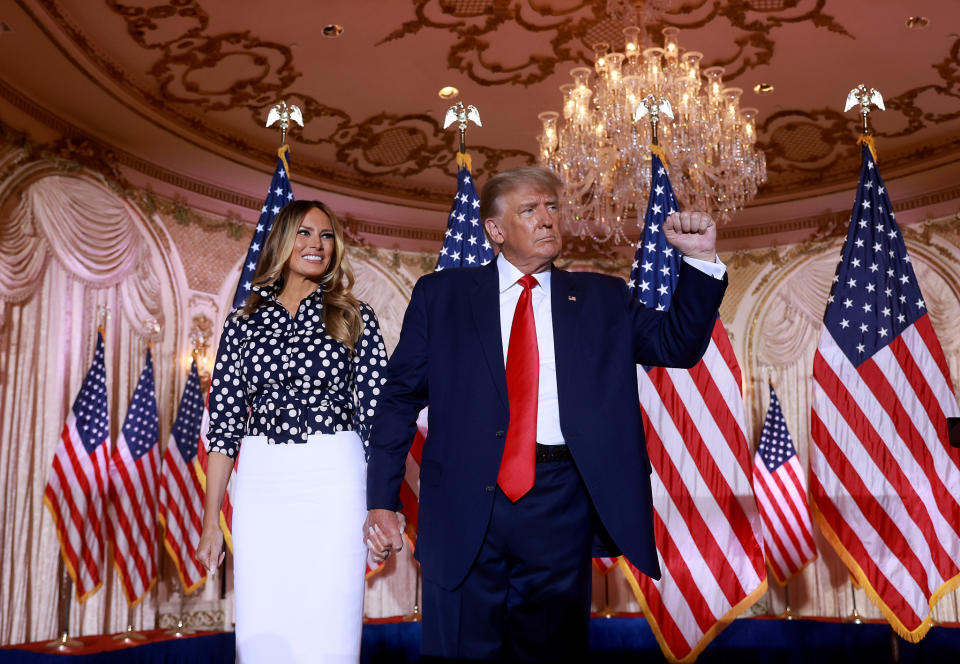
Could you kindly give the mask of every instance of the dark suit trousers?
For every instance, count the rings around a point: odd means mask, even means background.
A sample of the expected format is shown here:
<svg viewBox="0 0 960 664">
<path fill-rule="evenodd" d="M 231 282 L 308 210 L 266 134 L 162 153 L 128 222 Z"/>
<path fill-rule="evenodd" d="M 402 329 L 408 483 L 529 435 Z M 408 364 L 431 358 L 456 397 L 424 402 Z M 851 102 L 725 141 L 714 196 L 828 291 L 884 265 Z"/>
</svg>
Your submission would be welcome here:
<svg viewBox="0 0 960 664">
<path fill-rule="evenodd" d="M 587 650 L 591 581 L 592 508 L 584 485 L 572 461 L 537 463 L 534 488 L 514 504 L 497 488 L 485 541 L 465 581 L 454 590 L 446 590 L 424 578 L 423 593 L 422 655 L 443 660 L 472 660 L 533 662 L 584 661 Z"/>
</svg>

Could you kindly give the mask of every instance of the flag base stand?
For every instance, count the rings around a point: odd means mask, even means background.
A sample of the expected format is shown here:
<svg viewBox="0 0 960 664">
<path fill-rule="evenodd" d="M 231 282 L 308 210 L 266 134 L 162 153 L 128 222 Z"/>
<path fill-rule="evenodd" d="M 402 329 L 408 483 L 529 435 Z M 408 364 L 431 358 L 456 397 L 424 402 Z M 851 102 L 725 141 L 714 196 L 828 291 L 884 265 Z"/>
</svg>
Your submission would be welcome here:
<svg viewBox="0 0 960 664">
<path fill-rule="evenodd" d="M 777 618 L 785 620 L 795 620 L 797 617 L 795 613 L 792 610 L 788 604 L 785 610 Z"/>
<path fill-rule="evenodd" d="M 609 607 L 605 607 L 595 615 L 599 617 L 608 619 L 616 616 L 616 612 Z"/>
<path fill-rule="evenodd" d="M 58 639 L 49 642 L 45 644 L 45 648 L 49 650 L 55 650 L 65 652 L 74 649 L 81 648 L 84 644 L 80 641 L 75 639 L 71 639 L 65 630 Z"/>
<path fill-rule="evenodd" d="M 188 635 L 193 634 L 196 630 L 185 626 L 182 619 L 178 619 L 177 624 L 172 628 L 165 631 L 164 634 L 177 638 L 181 638 Z"/>
<path fill-rule="evenodd" d="M 132 624 L 129 623 L 125 631 L 117 634 L 112 637 L 114 641 L 121 641 L 125 643 L 135 643 L 148 640 L 146 636 L 133 630 Z"/>
</svg>

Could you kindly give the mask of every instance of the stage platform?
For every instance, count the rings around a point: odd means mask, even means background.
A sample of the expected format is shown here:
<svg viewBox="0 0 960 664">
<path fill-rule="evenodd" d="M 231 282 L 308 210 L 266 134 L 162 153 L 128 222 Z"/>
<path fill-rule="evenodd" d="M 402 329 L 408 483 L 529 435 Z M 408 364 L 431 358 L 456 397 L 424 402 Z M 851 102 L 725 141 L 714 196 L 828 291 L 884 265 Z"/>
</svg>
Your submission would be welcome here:
<svg viewBox="0 0 960 664">
<path fill-rule="evenodd" d="M 739 664 L 821 664 L 861 662 L 879 664 L 899 662 L 905 664 L 960 662 L 960 625 L 935 626 L 921 643 L 911 644 L 895 636 L 885 622 L 857 624 L 821 620 L 801 619 L 791 621 L 769 618 L 738 619 L 718 636 L 697 661 L 703 664 L 735 662 Z M 109 636 L 82 637 L 84 648 L 74 654 L 56 654 L 45 650 L 43 644 L 26 644 L 0 649 L 0 663 L 49 664 L 232 664 L 234 660 L 233 632 L 206 632 L 177 639 L 159 631 L 145 632 L 149 640 L 139 645 L 125 645 Z M 644 619 L 635 617 L 592 618 L 590 663 L 664 662 L 651 630 Z M 361 662 L 365 664 L 400 664 L 419 661 L 420 623 L 379 621 L 364 626 Z"/>
</svg>

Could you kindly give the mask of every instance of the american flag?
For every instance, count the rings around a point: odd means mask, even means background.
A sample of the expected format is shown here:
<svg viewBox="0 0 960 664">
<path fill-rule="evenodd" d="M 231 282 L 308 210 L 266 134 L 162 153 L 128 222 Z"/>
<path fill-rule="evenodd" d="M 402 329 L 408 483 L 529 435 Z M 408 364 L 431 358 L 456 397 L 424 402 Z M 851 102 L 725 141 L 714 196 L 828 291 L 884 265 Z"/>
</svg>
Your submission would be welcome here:
<svg viewBox="0 0 960 664">
<path fill-rule="evenodd" d="M 750 481 L 751 463 L 745 428 L 741 373 L 729 339 L 718 316 L 705 357 L 691 370 L 638 367 L 638 384 L 647 445 L 653 469 L 654 526 L 662 579 L 654 581 L 631 566 L 639 601 L 666 657 L 671 661 L 692 661 L 727 624 L 766 592 L 766 571 L 761 544 L 760 523 Z M 668 310 L 680 267 L 681 255 L 664 240 L 663 223 L 679 207 L 661 159 L 653 154 L 651 194 L 629 284 L 635 296 L 648 308 Z"/>
<path fill-rule="evenodd" d="M 294 197 L 286 168 L 285 158 L 279 158 L 251 242 L 233 300 L 233 309 L 243 305 L 250 294 L 254 275 L 263 244 L 273 224 L 275 217 L 287 203 L 293 201 Z M 232 502 L 230 497 L 236 478 L 236 463 L 230 475 L 221 508 L 220 522 L 226 544 L 232 553 Z M 206 402 L 199 432 L 202 443 L 196 459 L 196 465 L 200 480 L 205 490 L 206 482 L 205 473 L 209 443 L 206 436 L 209 428 L 209 415 Z"/>
<path fill-rule="evenodd" d="M 593 560 L 594 565 L 601 574 L 605 575 L 618 566 L 619 557 L 595 557 Z"/>
<path fill-rule="evenodd" d="M 107 532 L 112 546 L 114 561 L 128 602 L 132 605 L 143 599 L 156 581 L 158 560 L 157 495 L 160 460 L 159 451 L 159 427 L 152 356 L 149 348 L 146 354 L 145 365 L 137 384 L 119 436 L 110 459 L 109 501 L 107 512 Z"/>
<path fill-rule="evenodd" d="M 110 440 L 103 335 L 98 331 L 94 358 L 65 422 L 44 493 L 44 502 L 54 520 L 64 562 L 74 583 L 78 601 L 83 602 L 102 586 L 104 554 L 103 526 Z"/>
<path fill-rule="evenodd" d="M 902 637 L 918 642 L 932 625 L 931 606 L 960 580 L 960 470 L 956 451 L 948 447 L 947 418 L 960 415 L 943 350 L 935 334 L 886 191 L 869 150 L 864 145 L 860 179 L 848 233 L 824 315 L 824 327 L 813 363 L 814 394 L 811 412 L 811 502 L 818 525 L 845 562 L 853 576 Z"/>
<path fill-rule="evenodd" d="M 178 411 L 163 458 L 160 486 L 159 517 L 164 529 L 164 546 L 176 566 L 185 593 L 189 594 L 202 585 L 206 578 L 206 571 L 194 557 L 201 536 L 204 493 L 194 462 L 198 452 L 200 437 L 200 427 L 204 409 L 204 403 L 196 363 L 192 361 L 190 371 L 181 399 Z"/>
<path fill-rule="evenodd" d="M 762 521 L 767 561 L 777 581 L 783 585 L 817 557 L 814 543 L 803 471 L 772 384 L 769 385 L 770 401 L 757 449 L 754 457 L 753 484 Z"/>
<path fill-rule="evenodd" d="M 474 267 L 488 264 L 494 257 L 493 250 L 486 237 L 479 215 L 480 202 L 469 166 L 469 157 L 464 153 L 458 153 L 458 185 L 448 218 L 444 241 L 439 254 L 436 270 L 464 267 Z M 418 521 L 419 487 L 419 470 L 423 446 L 428 432 L 428 408 L 424 408 L 418 415 L 417 431 L 405 464 L 405 476 L 400 492 L 403 513 L 407 522 L 406 531 L 410 540 L 415 541 Z"/>
<path fill-rule="evenodd" d="M 253 280 L 263 243 L 270 231 L 275 217 L 287 203 L 294 200 L 292 189 L 285 167 L 284 158 L 278 158 L 276 168 L 251 242 L 233 300 L 232 308 L 242 306 L 250 294 Z"/>
<path fill-rule="evenodd" d="M 438 259 L 436 269 L 438 271 L 449 268 L 487 265 L 493 258 L 493 251 L 485 235 L 479 213 L 480 203 L 465 154 L 460 153 L 465 156 L 458 158 L 458 186 L 448 219 L 445 237 Z"/>
</svg>

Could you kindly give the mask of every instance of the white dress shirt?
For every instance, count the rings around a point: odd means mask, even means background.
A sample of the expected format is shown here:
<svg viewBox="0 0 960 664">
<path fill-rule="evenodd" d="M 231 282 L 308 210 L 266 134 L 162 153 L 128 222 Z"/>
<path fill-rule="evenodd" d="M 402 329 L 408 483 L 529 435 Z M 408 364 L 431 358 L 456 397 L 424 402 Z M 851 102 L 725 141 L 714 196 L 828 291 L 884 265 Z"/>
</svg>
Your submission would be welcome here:
<svg viewBox="0 0 960 664">
<path fill-rule="evenodd" d="M 556 445 L 565 443 L 560 425 L 551 301 L 551 270 L 531 275 L 538 281 L 538 286 L 532 288 L 531 297 L 539 354 L 539 374 L 537 428 L 537 442 L 546 445 Z M 499 298 L 502 347 L 505 364 L 508 354 L 509 340 L 514 314 L 523 287 L 516 282 L 525 275 L 500 254 L 496 259 L 499 277 Z M 717 279 L 722 279 L 726 269 L 724 264 L 717 259 L 715 263 L 684 257 L 691 266 Z"/>
</svg>

